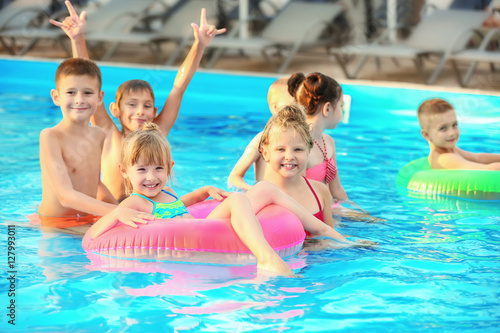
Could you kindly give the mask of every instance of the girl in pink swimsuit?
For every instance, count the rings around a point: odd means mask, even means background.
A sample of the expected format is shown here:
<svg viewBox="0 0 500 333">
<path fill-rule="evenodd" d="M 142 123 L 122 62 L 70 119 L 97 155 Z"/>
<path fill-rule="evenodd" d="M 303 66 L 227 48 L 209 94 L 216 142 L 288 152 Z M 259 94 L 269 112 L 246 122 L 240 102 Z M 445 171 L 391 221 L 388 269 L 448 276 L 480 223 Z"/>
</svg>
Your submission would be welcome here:
<svg viewBox="0 0 500 333">
<path fill-rule="evenodd" d="M 343 94 L 341 86 L 332 78 L 320 73 L 312 73 L 305 77 L 303 73 L 295 73 L 290 78 L 288 82 L 289 93 L 305 108 L 307 120 L 311 127 L 310 128 L 313 141 L 313 147 L 309 155 L 307 163 L 307 169 L 305 174 L 308 179 L 319 181 L 327 185 L 333 199 L 345 201 L 348 197 L 340 182 L 339 176 L 336 163 L 335 150 L 335 143 L 332 137 L 324 133 L 324 129 L 334 129 L 340 121 L 342 117 L 342 112 Z"/>
<path fill-rule="evenodd" d="M 304 109 L 301 105 L 295 104 L 284 107 L 269 120 L 262 134 L 259 149 L 270 170 L 264 177 L 264 180 L 271 182 L 297 201 L 316 217 L 328 225 L 334 228 L 334 222 L 331 211 L 331 195 L 327 186 L 321 182 L 304 177 L 309 158 L 309 153 L 315 144 L 306 121 Z"/>
</svg>

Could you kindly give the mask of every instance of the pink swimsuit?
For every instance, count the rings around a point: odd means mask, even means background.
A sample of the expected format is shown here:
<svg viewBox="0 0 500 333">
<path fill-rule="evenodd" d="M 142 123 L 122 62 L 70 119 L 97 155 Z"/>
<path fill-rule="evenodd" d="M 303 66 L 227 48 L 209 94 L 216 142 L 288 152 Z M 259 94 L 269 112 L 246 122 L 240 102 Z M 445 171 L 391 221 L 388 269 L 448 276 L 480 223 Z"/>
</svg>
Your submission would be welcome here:
<svg viewBox="0 0 500 333">
<path fill-rule="evenodd" d="M 307 178 L 304 177 L 305 180 L 310 189 L 314 196 L 318 204 L 319 209 L 320 210 L 316 213 L 312 215 L 314 216 L 323 222 L 324 222 L 324 217 L 322 208 L 321 203 L 318 197 L 313 188 L 307 179 Z"/>
<path fill-rule="evenodd" d="M 307 179 L 307 178 L 304 177 L 305 180 L 307 184 L 311 190 L 317 202 L 319 207 L 319 211 L 316 213 L 312 215 L 323 222 L 324 222 L 324 217 L 322 207 L 319 199 L 313 188 Z M 311 235 L 306 229 L 306 236 L 310 236 Z"/>
<path fill-rule="evenodd" d="M 337 167 L 335 166 L 333 158 L 328 159 L 327 155 L 326 144 L 323 137 L 323 143 L 324 151 L 321 147 L 316 140 L 314 140 L 316 144 L 322 152 L 324 157 L 324 161 L 320 164 L 306 170 L 306 177 L 317 181 L 324 182 L 327 184 L 334 180 L 337 174 Z"/>
</svg>

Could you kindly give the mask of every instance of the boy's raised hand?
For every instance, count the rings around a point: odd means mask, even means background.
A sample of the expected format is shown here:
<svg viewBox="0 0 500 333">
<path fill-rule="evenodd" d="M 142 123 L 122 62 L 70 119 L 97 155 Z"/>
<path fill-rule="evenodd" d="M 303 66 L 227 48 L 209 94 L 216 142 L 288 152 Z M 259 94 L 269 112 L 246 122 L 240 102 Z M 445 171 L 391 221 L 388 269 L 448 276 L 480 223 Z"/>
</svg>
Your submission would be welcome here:
<svg viewBox="0 0 500 333">
<path fill-rule="evenodd" d="M 199 27 L 197 24 L 193 23 L 190 25 L 193 27 L 195 40 L 199 42 L 201 45 L 206 46 L 208 45 L 214 36 L 224 33 L 226 30 L 225 28 L 221 29 L 217 29 L 216 26 L 208 24 L 206 18 L 206 10 L 204 7 L 201 11 L 200 23 Z"/>
<path fill-rule="evenodd" d="M 86 26 L 86 22 L 85 18 L 87 13 L 83 10 L 79 17 L 69 0 L 66 0 L 65 3 L 69 13 L 71 15 L 67 17 L 61 22 L 51 19 L 50 23 L 56 26 L 61 28 L 67 35 L 70 39 L 74 39 L 82 35 L 84 31 Z"/>
</svg>

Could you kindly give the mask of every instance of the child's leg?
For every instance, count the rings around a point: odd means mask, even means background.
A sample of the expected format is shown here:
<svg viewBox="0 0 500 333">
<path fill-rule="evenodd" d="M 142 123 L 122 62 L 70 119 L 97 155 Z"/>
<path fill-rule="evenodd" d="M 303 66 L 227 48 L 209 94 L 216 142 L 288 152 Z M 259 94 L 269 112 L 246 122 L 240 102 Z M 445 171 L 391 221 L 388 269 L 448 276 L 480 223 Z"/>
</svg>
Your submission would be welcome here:
<svg viewBox="0 0 500 333">
<path fill-rule="evenodd" d="M 251 204 L 245 194 L 241 193 L 234 193 L 227 198 L 208 215 L 206 219 L 215 219 L 230 218 L 232 226 L 236 233 L 242 241 L 256 257 L 258 262 L 257 267 L 270 271 L 276 272 L 282 275 L 292 275 L 293 273 L 289 267 L 278 255 L 269 244 L 265 238 L 260 224 L 255 215 Z"/>
<path fill-rule="evenodd" d="M 268 182 L 260 181 L 244 194 L 247 196 L 252 206 L 254 213 L 256 213 L 266 206 L 271 204 L 275 204 L 283 207 L 289 210 L 298 217 L 307 231 L 314 237 L 323 236 L 351 243 L 351 242 L 347 240 L 338 232 L 315 217 L 294 199 L 289 196 L 276 186 Z"/>
</svg>

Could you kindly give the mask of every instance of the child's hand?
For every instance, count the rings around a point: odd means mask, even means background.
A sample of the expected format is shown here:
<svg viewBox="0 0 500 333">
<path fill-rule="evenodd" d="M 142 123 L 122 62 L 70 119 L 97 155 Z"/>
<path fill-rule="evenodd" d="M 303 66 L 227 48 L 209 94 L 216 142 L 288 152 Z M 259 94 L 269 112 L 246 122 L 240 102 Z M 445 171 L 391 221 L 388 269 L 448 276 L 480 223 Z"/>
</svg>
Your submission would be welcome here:
<svg viewBox="0 0 500 333">
<path fill-rule="evenodd" d="M 217 188 L 213 186 L 206 186 L 207 195 L 208 194 L 213 198 L 218 201 L 222 201 L 225 198 L 230 195 L 230 192 L 227 192 L 221 189 Z"/>
<path fill-rule="evenodd" d="M 374 241 L 359 239 L 357 239 L 354 244 L 353 246 L 358 247 L 372 247 L 378 245 L 378 243 Z"/>
<path fill-rule="evenodd" d="M 210 42 L 214 36 L 224 33 L 226 30 L 225 28 L 221 29 L 217 29 L 214 25 L 209 25 L 206 20 L 206 10 L 204 7 L 201 11 L 200 26 L 199 26 L 194 23 L 190 24 L 193 27 L 195 40 L 203 46 L 207 46 Z"/>
<path fill-rule="evenodd" d="M 150 221 L 156 219 L 153 215 L 135 210 L 130 208 L 118 207 L 116 210 L 116 217 L 118 221 L 122 223 L 130 226 L 134 228 L 138 228 L 136 223 L 146 224 Z"/>
<path fill-rule="evenodd" d="M 70 39 L 74 39 L 83 35 L 86 25 L 85 17 L 87 13 L 83 10 L 79 17 L 75 10 L 68 0 L 65 3 L 68 9 L 70 16 L 66 17 L 62 22 L 56 21 L 51 18 L 50 23 L 56 26 L 61 28 L 67 35 Z"/>
</svg>

